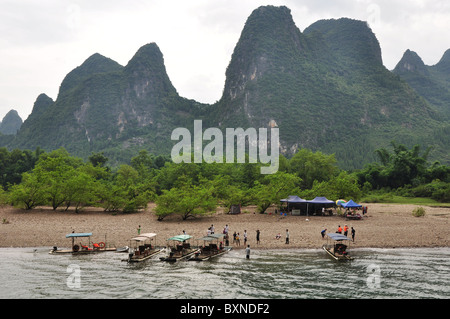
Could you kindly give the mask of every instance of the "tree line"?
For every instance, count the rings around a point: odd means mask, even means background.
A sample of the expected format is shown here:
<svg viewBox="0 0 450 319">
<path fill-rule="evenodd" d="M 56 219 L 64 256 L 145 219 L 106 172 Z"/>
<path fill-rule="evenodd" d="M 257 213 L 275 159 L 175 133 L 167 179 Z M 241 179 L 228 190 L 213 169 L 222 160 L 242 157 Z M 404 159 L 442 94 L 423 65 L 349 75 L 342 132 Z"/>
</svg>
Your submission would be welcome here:
<svg viewBox="0 0 450 319">
<path fill-rule="evenodd" d="M 149 202 L 155 202 L 157 206 L 155 212 L 160 221 L 170 215 L 178 215 L 183 219 L 214 212 L 218 205 L 229 208 L 233 205 L 257 205 L 259 213 L 264 213 L 269 207 L 290 195 L 296 195 L 306 199 L 322 196 L 332 199 L 351 198 L 356 201 L 373 191 L 400 192 L 406 196 L 430 197 L 445 202 L 450 202 L 450 167 L 436 162 L 431 164 L 427 162 L 428 149 L 421 153 L 418 145 L 409 150 L 403 145 L 392 143 L 393 153 L 384 148 L 376 151 L 380 161 L 368 165 L 363 169 L 351 172 L 338 169 L 336 157 L 302 148 L 290 160 L 281 155 L 279 169 L 275 175 L 260 175 L 260 164 L 247 163 L 243 164 L 231 163 L 220 164 L 194 163 L 175 164 L 168 158 L 153 155 L 143 149 L 127 163 L 114 168 L 108 166 L 108 158 L 102 153 L 94 153 L 85 161 L 71 155 L 63 148 L 48 153 L 36 148 L 35 152 L 15 150 L 10 152 L 4 148 L 0 148 L 0 202 L 30 210 L 38 206 L 51 206 L 54 210 L 74 208 L 77 213 L 84 207 L 102 207 L 105 211 L 129 213 L 146 208 Z"/>
</svg>

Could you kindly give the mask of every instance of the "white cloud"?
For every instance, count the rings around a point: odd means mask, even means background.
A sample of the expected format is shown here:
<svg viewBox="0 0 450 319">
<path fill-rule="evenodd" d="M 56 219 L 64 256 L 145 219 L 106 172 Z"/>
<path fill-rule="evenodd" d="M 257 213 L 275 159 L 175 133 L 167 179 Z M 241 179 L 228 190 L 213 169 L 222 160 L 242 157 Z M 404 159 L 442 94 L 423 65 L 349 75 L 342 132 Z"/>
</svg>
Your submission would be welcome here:
<svg viewBox="0 0 450 319">
<path fill-rule="evenodd" d="M 221 97 L 225 79 L 225 71 L 246 20 L 253 10 L 262 5 L 285 5 L 291 9 L 295 23 L 302 31 L 317 20 L 333 18 L 348 17 L 369 22 L 381 45 L 384 64 L 390 69 L 394 68 L 407 48 L 416 51 L 428 65 L 436 64 L 450 45 L 450 5 L 449 1 L 418 0 L 414 1 L 394 0 L 277 0 L 270 1 L 256 0 L 147 0 L 108 0 L 74 0 L 70 2 L 55 0 L 34 1 L 30 0 L 0 0 L 0 102 L 0 121 L 10 109 L 16 109 L 24 120 L 29 115 L 36 97 L 42 92 L 55 99 L 61 82 L 66 74 L 79 65 L 92 54 L 97 52 L 125 65 L 142 45 L 155 41 L 163 53 L 168 74 L 175 87 L 182 96 L 207 103 L 213 103 Z"/>
</svg>

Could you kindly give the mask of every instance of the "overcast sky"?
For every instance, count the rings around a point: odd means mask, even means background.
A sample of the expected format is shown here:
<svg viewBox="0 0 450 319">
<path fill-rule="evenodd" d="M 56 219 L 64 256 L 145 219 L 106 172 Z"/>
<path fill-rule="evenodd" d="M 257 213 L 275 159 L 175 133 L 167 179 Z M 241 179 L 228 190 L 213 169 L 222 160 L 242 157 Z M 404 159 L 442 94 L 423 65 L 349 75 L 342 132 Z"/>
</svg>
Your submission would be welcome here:
<svg viewBox="0 0 450 319">
<path fill-rule="evenodd" d="M 56 100 L 60 84 L 67 74 L 94 53 L 99 53 L 125 66 L 141 46 L 151 42 L 156 42 L 163 54 L 168 75 L 181 96 L 206 103 L 213 103 L 220 99 L 225 81 L 225 72 L 246 20 L 253 10 L 262 5 L 284 5 L 290 8 L 297 27 L 302 31 L 317 20 L 345 17 L 367 21 L 380 42 L 384 64 L 389 70 L 393 69 L 407 49 L 417 52 L 427 65 L 435 65 L 450 46 L 450 0 L 266 0 L 110 0 L 0 0 L 0 122 L 8 111 L 15 108 L 24 121 L 28 116 L 38 95 L 44 93 Z"/>
</svg>

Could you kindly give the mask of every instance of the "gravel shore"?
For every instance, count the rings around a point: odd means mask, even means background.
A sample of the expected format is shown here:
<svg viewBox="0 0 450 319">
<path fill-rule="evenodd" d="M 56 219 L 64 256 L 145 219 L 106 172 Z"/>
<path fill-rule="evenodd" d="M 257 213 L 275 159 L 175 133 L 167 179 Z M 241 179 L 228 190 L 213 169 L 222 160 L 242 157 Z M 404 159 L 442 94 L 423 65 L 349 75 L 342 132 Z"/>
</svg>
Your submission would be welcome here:
<svg viewBox="0 0 450 319">
<path fill-rule="evenodd" d="M 327 228 L 327 232 L 336 232 L 338 226 L 348 225 L 349 229 L 354 228 L 356 232 L 355 242 L 351 244 L 351 248 L 373 247 L 384 248 L 407 247 L 450 247 L 450 207 L 433 207 L 423 206 L 426 210 L 425 217 L 413 217 L 412 212 L 417 205 L 391 204 L 362 204 L 368 207 L 368 212 L 362 220 L 350 220 L 337 216 L 281 216 L 273 214 L 257 214 L 254 207 L 246 207 L 240 215 L 229 215 L 219 207 L 214 215 L 183 221 L 179 216 L 171 216 L 159 222 L 153 212 L 155 205 L 151 203 L 145 211 L 132 214 L 112 214 L 96 208 L 85 208 L 82 212 L 77 214 L 73 211 L 64 211 L 43 207 L 28 211 L 6 206 L 0 208 L 0 247 L 70 247 L 71 241 L 64 236 L 72 232 L 93 232 L 92 242 L 105 242 L 109 245 L 120 247 L 130 245 L 130 239 L 138 234 L 137 228 L 141 225 L 141 233 L 150 232 L 157 233 L 156 245 L 166 245 L 166 239 L 185 231 L 195 239 L 206 235 L 209 227 L 214 224 L 216 234 L 222 232 L 227 224 L 230 234 L 240 233 L 241 243 L 238 247 L 230 238 L 230 243 L 235 249 L 244 248 L 243 234 L 246 229 L 248 236 L 248 244 L 254 249 L 319 248 L 325 243 L 320 234 L 322 229 Z M 289 229 L 290 243 L 285 244 L 286 229 Z M 257 245 L 256 238 L 257 229 L 260 233 L 261 242 Z M 281 239 L 276 239 L 277 234 L 281 235 Z M 195 244 L 195 240 L 190 242 Z"/>
</svg>

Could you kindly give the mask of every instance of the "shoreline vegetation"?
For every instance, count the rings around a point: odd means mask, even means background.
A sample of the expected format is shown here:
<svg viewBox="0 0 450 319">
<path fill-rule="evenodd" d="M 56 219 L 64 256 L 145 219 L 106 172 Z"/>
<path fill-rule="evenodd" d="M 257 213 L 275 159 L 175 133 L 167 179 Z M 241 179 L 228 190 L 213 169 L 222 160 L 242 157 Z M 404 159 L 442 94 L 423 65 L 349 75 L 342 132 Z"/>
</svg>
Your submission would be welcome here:
<svg viewBox="0 0 450 319">
<path fill-rule="evenodd" d="M 276 206 L 271 207 L 263 214 L 258 213 L 256 206 L 243 207 L 241 214 L 232 215 L 227 213 L 224 208 L 218 207 L 215 214 L 182 220 L 179 216 L 170 216 L 159 222 L 155 212 L 156 204 L 150 203 L 146 209 L 135 213 L 109 213 L 100 208 L 87 207 L 76 214 L 74 209 L 54 211 L 51 207 L 38 207 L 31 211 L 6 206 L 0 207 L 0 248 L 19 247 L 70 247 L 70 242 L 64 235 L 73 232 L 93 232 L 92 242 L 103 242 L 119 248 L 130 244 L 130 239 L 138 234 L 139 225 L 142 233 L 149 232 L 157 233 L 156 245 L 165 247 L 167 239 L 184 231 L 193 236 L 192 244 L 202 244 L 196 239 L 206 235 L 210 226 L 214 225 L 215 233 L 221 233 L 226 225 L 229 225 L 230 245 L 235 249 L 244 249 L 246 245 L 243 239 L 244 230 L 248 235 L 248 243 L 252 249 L 321 248 L 327 239 L 322 239 L 320 232 L 326 227 L 328 233 L 335 232 L 339 226 L 348 225 L 356 230 L 355 241 L 350 244 L 350 248 L 399 248 L 428 247 L 450 247 L 450 233 L 449 228 L 450 206 L 428 206 L 409 204 L 361 203 L 369 208 L 362 220 L 347 220 L 341 216 L 337 216 L 335 211 L 333 216 L 282 216 L 275 213 Z M 425 208 L 425 215 L 420 217 L 413 216 L 413 211 L 419 207 Z M 240 233 L 240 245 L 233 243 L 232 233 Z M 260 245 L 256 241 L 256 230 L 260 230 Z M 285 243 L 286 229 L 289 229 L 289 244 Z M 276 239 L 278 233 L 282 238 Z"/>
<path fill-rule="evenodd" d="M 155 156 L 142 149 L 128 164 L 106 166 L 108 159 L 103 153 L 92 154 L 87 161 L 70 155 L 64 148 L 47 153 L 36 148 L 36 152 L 0 149 L 0 166 L 5 173 L 0 175 L 0 247 L 70 247 L 65 235 L 72 232 L 93 232 L 93 242 L 105 242 L 118 248 L 130 244 L 130 239 L 138 234 L 137 229 L 141 224 L 141 231 L 158 233 L 157 245 L 164 246 L 167 238 L 186 232 L 196 239 L 206 235 L 209 227 L 213 225 L 219 234 L 227 224 L 231 237 L 235 231 L 241 235 L 241 246 L 232 245 L 238 249 L 250 244 L 252 249 L 305 248 L 320 248 L 325 241 L 319 233 L 326 227 L 328 234 L 346 225 L 356 230 L 354 247 L 450 247 L 448 220 L 450 215 L 450 166 L 427 160 L 430 148 L 422 152 L 418 144 L 411 149 L 392 141 L 393 152 L 384 148 L 376 151 L 381 163 L 369 163 L 362 169 L 350 172 L 340 169 L 334 154 L 328 155 L 302 148 L 290 158 L 279 155 L 279 171 L 274 174 L 260 174 L 261 163 L 216 163 L 176 163 L 162 156 Z M 362 220 L 346 220 L 335 212 L 333 216 L 281 216 L 275 212 L 282 209 L 281 200 L 293 194 L 304 199 L 312 199 L 320 196 L 335 201 L 349 199 L 368 207 L 368 212 Z M 229 208 L 239 203 L 243 212 L 238 215 L 227 215 Z M 256 243 L 256 231 L 261 231 L 261 244 Z M 248 242 L 244 243 L 243 236 L 245 230 L 248 235 Z M 288 229 L 290 244 L 284 244 Z"/>
</svg>

